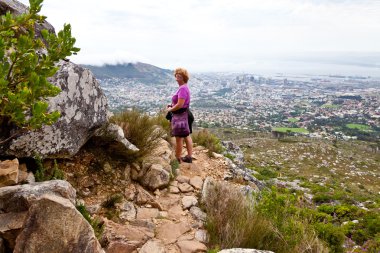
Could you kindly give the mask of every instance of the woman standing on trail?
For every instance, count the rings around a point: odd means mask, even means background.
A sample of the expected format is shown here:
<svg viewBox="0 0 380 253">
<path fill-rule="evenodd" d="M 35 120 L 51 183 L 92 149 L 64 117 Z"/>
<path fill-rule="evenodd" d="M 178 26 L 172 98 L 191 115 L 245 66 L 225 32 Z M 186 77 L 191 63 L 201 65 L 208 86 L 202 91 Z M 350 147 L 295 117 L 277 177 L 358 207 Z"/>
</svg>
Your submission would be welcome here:
<svg viewBox="0 0 380 253">
<path fill-rule="evenodd" d="M 178 68 L 174 71 L 174 75 L 179 87 L 175 94 L 173 96 L 171 105 L 167 105 L 167 111 L 169 114 L 172 113 L 171 124 L 172 136 L 176 137 L 176 142 L 175 155 L 177 159 L 180 163 L 183 162 L 192 163 L 192 149 L 193 143 L 190 135 L 192 132 L 192 125 L 194 118 L 192 114 L 189 109 L 190 101 L 190 91 L 188 87 L 187 83 L 189 79 L 189 75 L 186 69 Z M 185 157 L 181 157 L 182 149 L 184 140 L 186 144 L 187 154 Z"/>
</svg>

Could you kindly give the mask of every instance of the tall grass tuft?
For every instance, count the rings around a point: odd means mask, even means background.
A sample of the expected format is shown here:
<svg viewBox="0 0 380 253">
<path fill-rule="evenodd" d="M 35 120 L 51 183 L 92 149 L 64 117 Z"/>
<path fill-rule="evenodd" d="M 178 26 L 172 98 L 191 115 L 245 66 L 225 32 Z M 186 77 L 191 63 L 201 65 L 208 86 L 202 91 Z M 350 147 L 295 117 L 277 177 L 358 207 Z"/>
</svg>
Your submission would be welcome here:
<svg viewBox="0 0 380 253">
<path fill-rule="evenodd" d="M 268 220 L 261 216 L 255 211 L 254 207 L 241 193 L 234 191 L 222 184 L 217 184 L 209 190 L 205 202 L 205 206 L 207 217 L 206 227 L 210 235 L 210 242 L 214 247 L 227 248 L 250 248 L 261 249 L 265 248 L 263 243 L 273 230 L 272 225 Z"/>
<path fill-rule="evenodd" d="M 118 124 L 123 130 L 126 138 L 138 148 L 139 148 L 139 152 L 131 152 L 126 155 L 125 159 L 131 162 L 140 160 L 150 153 L 154 149 L 156 148 L 161 138 L 165 136 L 165 131 L 161 127 L 157 126 L 157 122 L 162 120 L 152 118 L 134 108 L 133 110 L 121 112 L 113 116 L 110 121 L 113 123 Z"/>
<path fill-rule="evenodd" d="M 217 184 L 209 190 L 205 204 L 205 208 L 208 215 L 206 225 L 206 227 L 210 235 L 210 242 L 212 247 L 229 248 L 252 248 L 264 250 L 269 250 L 279 253 L 290 253 L 303 252 L 318 253 L 329 252 L 325 245 L 320 241 L 308 221 L 298 215 L 292 201 L 289 201 L 281 195 L 273 195 L 272 192 L 264 193 L 258 203 L 255 206 L 253 200 L 245 197 L 237 191 L 233 191 L 228 187 L 222 184 Z"/>
<path fill-rule="evenodd" d="M 95 236 L 98 238 L 96 239 L 100 239 L 104 231 L 104 222 L 103 222 L 96 218 L 94 220 L 91 216 L 84 205 L 80 203 L 77 203 L 76 205 L 76 209 L 81 213 L 86 220 L 87 220 L 94 230 Z"/>
<path fill-rule="evenodd" d="M 218 138 L 213 134 L 204 128 L 203 130 L 198 131 L 193 134 L 192 137 L 193 142 L 199 145 L 203 146 L 208 149 L 208 153 L 210 157 L 211 156 L 213 152 L 218 153 L 222 153 L 224 150 L 223 146 L 222 146 L 219 138 Z"/>
<path fill-rule="evenodd" d="M 166 135 L 166 139 L 169 143 L 170 142 L 171 132 L 171 125 L 170 121 L 166 119 L 166 111 L 162 110 L 158 112 L 158 114 L 153 117 L 152 118 L 153 123 L 158 126 L 159 126 L 163 129 L 164 133 Z"/>
</svg>

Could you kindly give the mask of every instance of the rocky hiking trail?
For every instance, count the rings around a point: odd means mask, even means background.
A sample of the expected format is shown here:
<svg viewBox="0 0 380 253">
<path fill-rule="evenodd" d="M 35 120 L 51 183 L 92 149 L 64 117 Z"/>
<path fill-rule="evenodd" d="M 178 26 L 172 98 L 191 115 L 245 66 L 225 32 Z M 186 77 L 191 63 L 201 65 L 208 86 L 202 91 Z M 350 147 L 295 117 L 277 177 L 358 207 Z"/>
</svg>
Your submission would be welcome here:
<svg viewBox="0 0 380 253">
<path fill-rule="evenodd" d="M 173 149 L 169 143 L 163 140 L 158 147 L 146 160 L 151 163 L 150 168 L 162 168 L 166 171 L 170 170 L 171 174 L 170 180 L 159 189 L 152 190 L 152 186 L 156 187 L 167 178 L 162 179 L 163 170 L 147 183 L 146 179 L 152 169 L 142 173 L 144 166 L 117 163 L 113 161 L 105 162 L 108 158 L 97 151 L 81 152 L 72 163 L 67 163 L 64 169 L 68 176 L 68 180 L 77 191 L 79 201 L 83 203 L 94 217 L 100 218 L 105 223 L 105 230 L 100 242 L 107 253 L 129 252 L 152 253 L 158 252 L 177 253 L 207 252 L 208 235 L 204 227 L 207 214 L 202 211 L 201 206 L 202 193 L 204 182 L 208 180 L 222 181 L 230 171 L 231 163 L 222 155 L 214 153 L 210 158 L 207 149 L 201 146 L 195 146 L 193 152 L 193 163 L 181 163 L 174 172 L 169 164 L 173 157 Z M 102 202 L 113 193 L 122 193 L 124 201 L 116 204 L 116 217 L 106 218 L 106 210 L 102 206 Z M 98 166 L 98 172 L 90 168 Z M 96 160 L 103 160 L 103 165 Z"/>
<path fill-rule="evenodd" d="M 106 222 L 106 234 L 110 234 L 111 243 L 108 248 L 107 252 L 129 252 L 152 253 L 158 252 L 177 253 L 206 252 L 207 233 L 203 226 L 207 215 L 199 208 L 199 200 L 201 193 L 203 182 L 208 176 L 218 180 L 222 180 L 224 174 L 228 169 L 227 165 L 223 158 L 209 158 L 207 154 L 207 150 L 201 147 L 194 148 L 194 160 L 192 164 L 185 163 L 181 163 L 175 174 L 177 174 L 168 187 L 161 190 L 157 190 L 152 194 L 140 187 L 132 184 L 127 191 L 131 195 L 137 193 L 137 195 L 145 195 L 146 200 L 139 198 L 139 203 L 147 202 L 144 204 L 132 206 L 131 202 L 122 203 L 122 205 L 127 214 L 121 214 L 127 216 L 128 222 L 122 225 L 109 221 Z"/>
<path fill-rule="evenodd" d="M 211 158 L 208 154 L 208 150 L 201 146 L 195 146 L 193 152 L 193 163 L 182 163 L 176 168 L 170 164 L 173 159 L 173 147 L 166 141 L 162 139 L 158 147 L 140 162 L 127 162 L 101 146 L 91 144 L 83 148 L 71 159 L 57 159 L 58 167 L 64 172 L 66 180 L 55 180 L 40 182 L 34 182 L 33 172 L 27 172 L 26 164 L 17 160 L 1 162 L 0 168 L 4 167 L 1 171 L 8 174 L 1 176 L 9 186 L 0 187 L 0 252 L 29 252 L 50 253 L 52 248 L 57 252 L 77 252 L 136 253 L 186 253 L 207 252 L 208 236 L 205 226 L 207 215 L 201 208 L 210 187 L 217 181 L 246 193 L 256 191 L 260 186 L 248 171 L 222 155 L 213 153 Z M 94 232 L 76 208 L 76 206 L 82 205 L 94 220 L 105 227 L 97 241 Z M 51 168 L 55 165 L 53 160 L 44 160 L 43 168 Z M 109 205 L 105 205 L 111 197 L 119 195 L 118 200 Z M 228 152 L 232 154 L 237 147 L 229 143 Z M 19 175 L 22 175 L 28 179 L 21 180 Z M 240 252 L 254 252 L 245 250 Z"/>
</svg>

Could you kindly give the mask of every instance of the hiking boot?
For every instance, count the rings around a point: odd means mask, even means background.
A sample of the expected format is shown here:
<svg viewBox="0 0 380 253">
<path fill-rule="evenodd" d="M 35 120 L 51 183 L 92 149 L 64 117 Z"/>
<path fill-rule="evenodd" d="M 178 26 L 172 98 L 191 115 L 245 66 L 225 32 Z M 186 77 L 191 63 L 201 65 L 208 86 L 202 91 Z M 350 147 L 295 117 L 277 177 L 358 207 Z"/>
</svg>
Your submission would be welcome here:
<svg viewBox="0 0 380 253">
<path fill-rule="evenodd" d="M 187 156 L 181 158 L 182 161 L 186 163 L 192 163 L 192 157 L 191 157 L 187 155 Z"/>
</svg>

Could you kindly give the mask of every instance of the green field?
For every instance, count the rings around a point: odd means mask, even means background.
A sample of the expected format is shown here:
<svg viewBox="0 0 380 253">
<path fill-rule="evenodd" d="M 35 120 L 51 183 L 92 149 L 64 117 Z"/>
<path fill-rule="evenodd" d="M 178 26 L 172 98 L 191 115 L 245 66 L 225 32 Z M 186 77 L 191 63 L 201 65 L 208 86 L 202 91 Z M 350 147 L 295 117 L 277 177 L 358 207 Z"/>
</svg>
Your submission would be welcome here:
<svg viewBox="0 0 380 253">
<path fill-rule="evenodd" d="M 371 129 L 371 127 L 366 125 L 360 124 L 346 124 L 346 127 L 352 129 L 357 129 L 363 131 L 370 131 Z"/>
<path fill-rule="evenodd" d="M 299 121 L 299 119 L 295 118 L 288 118 L 288 121 L 294 123 Z"/>
<path fill-rule="evenodd" d="M 289 131 L 295 133 L 309 133 L 307 129 L 301 128 L 294 128 L 280 127 L 276 127 L 278 128 L 273 128 L 272 131 L 274 131 L 286 133 Z"/>
</svg>

